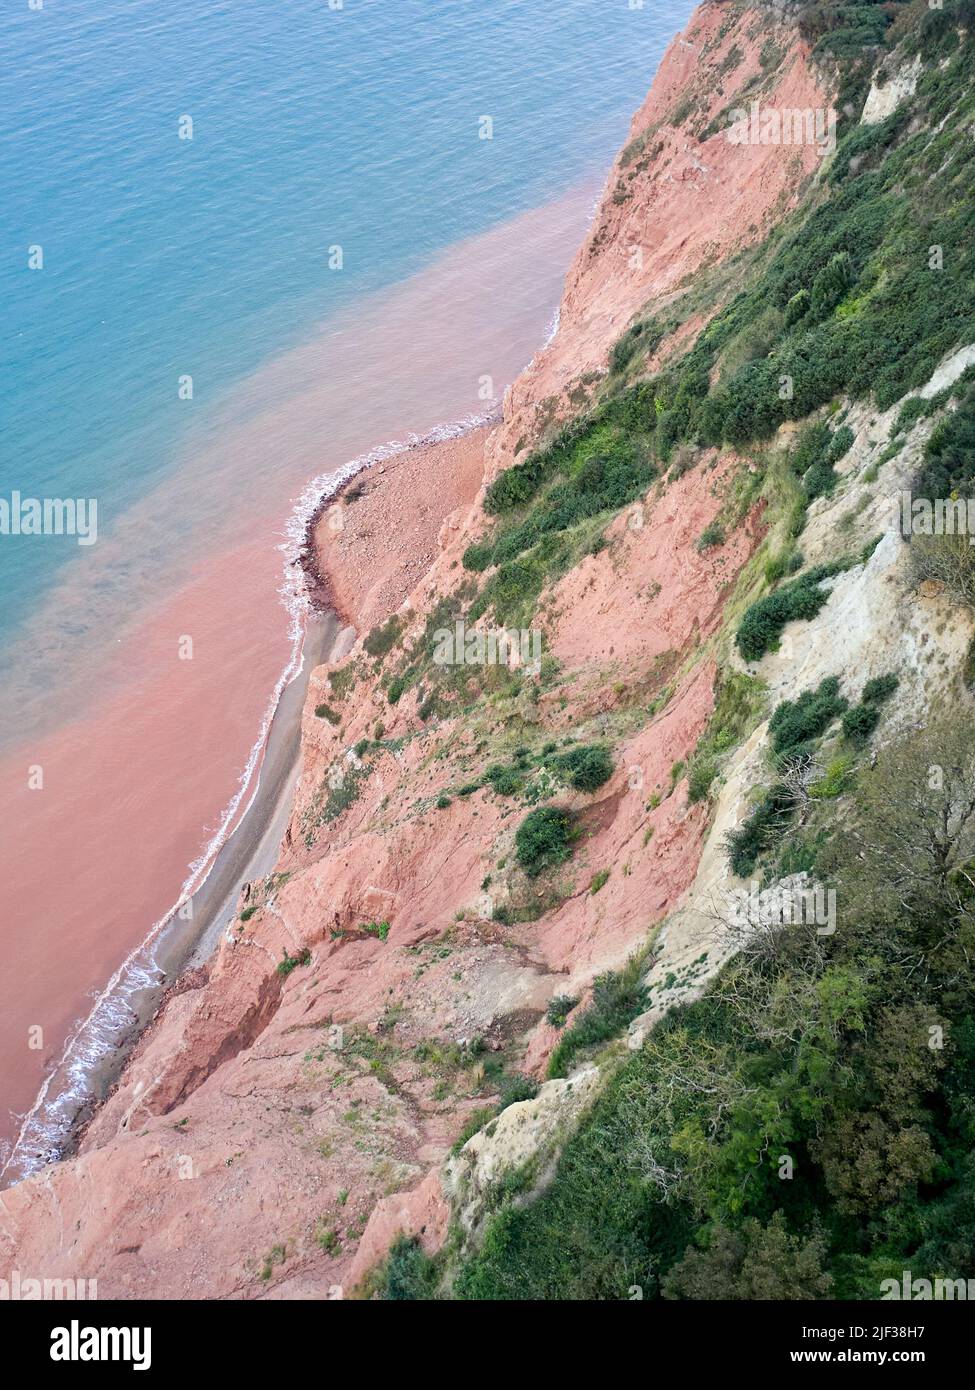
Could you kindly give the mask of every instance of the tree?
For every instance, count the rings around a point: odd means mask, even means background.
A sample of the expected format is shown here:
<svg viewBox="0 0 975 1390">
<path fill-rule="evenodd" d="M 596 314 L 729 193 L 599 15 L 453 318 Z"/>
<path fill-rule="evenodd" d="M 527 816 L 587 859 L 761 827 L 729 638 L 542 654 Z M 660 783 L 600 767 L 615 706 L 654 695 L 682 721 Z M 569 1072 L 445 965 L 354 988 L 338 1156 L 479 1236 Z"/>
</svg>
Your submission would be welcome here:
<svg viewBox="0 0 975 1390">
<path fill-rule="evenodd" d="M 789 1233 L 782 1211 L 776 1212 L 765 1227 L 753 1217 L 735 1231 L 720 1223 L 713 1228 L 705 1250 L 689 1249 L 663 1280 L 662 1292 L 665 1299 L 775 1301 L 829 1299 L 833 1283 L 832 1277 L 823 1267 L 827 1244 L 821 1232 L 815 1230 L 806 1237 Z"/>
</svg>

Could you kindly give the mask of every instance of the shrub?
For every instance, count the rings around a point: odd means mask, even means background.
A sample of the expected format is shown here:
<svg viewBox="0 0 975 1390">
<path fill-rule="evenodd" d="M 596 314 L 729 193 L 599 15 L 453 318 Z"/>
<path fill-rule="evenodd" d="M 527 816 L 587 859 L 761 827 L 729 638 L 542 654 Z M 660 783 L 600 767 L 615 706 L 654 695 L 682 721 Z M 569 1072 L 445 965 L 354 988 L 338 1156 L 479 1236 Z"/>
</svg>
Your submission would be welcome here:
<svg viewBox="0 0 975 1390">
<path fill-rule="evenodd" d="M 748 877 L 754 870 L 760 855 L 778 840 L 790 823 L 795 810 L 794 796 L 785 786 L 777 785 L 768 791 L 751 815 L 726 837 L 726 844 L 733 873 L 740 878 Z"/>
<path fill-rule="evenodd" d="M 832 311 L 844 297 L 854 282 L 855 278 L 851 256 L 845 251 L 835 253 L 813 281 L 810 299 L 810 311 L 817 318 L 821 318 Z"/>
<path fill-rule="evenodd" d="M 565 1025 L 568 1015 L 576 1006 L 579 1002 L 577 998 L 566 995 L 560 995 L 553 998 L 550 1002 L 546 1014 L 547 1021 L 554 1027 L 561 1028 Z"/>
<path fill-rule="evenodd" d="M 875 705 L 861 704 L 850 709 L 844 714 L 842 722 L 843 732 L 847 739 L 854 743 L 865 743 L 876 728 L 880 721 L 881 715 L 880 711 Z"/>
<path fill-rule="evenodd" d="M 436 803 L 437 809 L 445 809 L 451 805 L 451 797 L 442 792 L 438 797 Z"/>
<path fill-rule="evenodd" d="M 782 755 L 793 753 L 805 743 L 820 736 L 847 707 L 848 702 L 839 693 L 839 681 L 837 677 L 830 677 L 823 680 L 816 691 L 807 690 L 794 702 L 784 701 L 776 708 L 769 722 L 769 729 L 775 754 Z"/>
<path fill-rule="evenodd" d="M 515 840 L 516 854 L 519 862 L 530 877 L 536 876 L 545 869 L 566 861 L 572 856 L 573 818 L 568 810 L 549 806 L 537 808 L 530 813 L 517 829 Z"/>
<path fill-rule="evenodd" d="M 325 702 L 315 707 L 315 715 L 320 718 L 324 718 L 333 725 L 337 726 L 341 721 L 341 715 Z"/>
<path fill-rule="evenodd" d="M 926 446 L 924 464 L 915 486 L 917 494 L 931 499 L 940 498 L 946 499 L 954 495 L 971 496 L 975 480 L 975 385 L 964 395 L 957 409 L 935 429 Z M 902 409 L 902 415 L 912 402 L 908 401 Z"/>
<path fill-rule="evenodd" d="M 905 400 L 898 414 L 892 433 L 896 435 L 909 430 L 919 419 L 928 416 L 931 408 L 929 400 L 921 396 L 912 396 Z"/>
<path fill-rule="evenodd" d="M 422 1301 L 434 1299 L 437 1280 L 437 1265 L 424 1252 L 418 1238 L 399 1234 L 393 1242 L 384 1268 L 381 1289 L 382 1299 L 393 1301 Z"/>
<path fill-rule="evenodd" d="M 281 977 L 286 977 L 299 966 L 307 966 L 311 960 L 311 954 L 310 949 L 306 948 L 294 956 L 289 955 L 286 950 L 282 950 L 282 960 L 276 965 L 277 972 Z"/>
<path fill-rule="evenodd" d="M 701 534 L 696 543 L 696 549 L 702 553 L 710 548 L 724 546 L 726 538 L 724 528 L 715 520 L 707 526 Z"/>
<path fill-rule="evenodd" d="M 523 778 L 517 767 L 509 766 L 493 765 L 487 769 L 486 776 L 496 794 L 500 796 L 515 796 L 523 787 Z"/>
<path fill-rule="evenodd" d="M 405 678 L 401 676 L 396 676 L 389 682 L 386 692 L 388 702 L 391 706 L 397 704 L 405 690 L 407 682 Z"/>
<path fill-rule="evenodd" d="M 610 876 L 610 870 L 601 870 L 592 876 L 590 883 L 590 892 L 593 896 L 600 891 L 602 887 L 606 884 Z"/>
<path fill-rule="evenodd" d="M 757 660 L 776 645 L 783 630 L 790 621 L 813 618 L 827 601 L 828 595 L 818 587 L 829 574 L 823 567 L 817 567 L 799 578 L 785 585 L 751 605 L 744 615 L 736 636 L 736 643 L 744 659 L 748 661 Z"/>
<path fill-rule="evenodd" d="M 394 614 L 383 624 L 371 630 L 364 640 L 364 648 L 369 655 L 376 658 L 382 658 L 392 649 L 399 637 L 402 629 L 402 620 L 399 615 Z"/>
<path fill-rule="evenodd" d="M 830 761 L 823 777 L 809 786 L 809 794 L 816 799 L 834 799 L 843 793 L 848 787 L 855 762 L 855 758 L 850 755 L 842 755 Z"/>
<path fill-rule="evenodd" d="M 766 582 L 770 587 L 776 584 L 789 573 L 794 573 L 802 567 L 803 557 L 798 550 L 788 550 L 766 560 L 764 568 L 764 575 Z"/>
<path fill-rule="evenodd" d="M 462 559 L 463 566 L 467 569 L 476 572 L 483 572 L 491 565 L 494 551 L 493 547 L 487 544 L 474 543 L 465 550 Z"/>
<path fill-rule="evenodd" d="M 374 936 L 383 942 L 387 941 L 391 927 L 390 922 L 386 920 L 379 922 L 370 922 L 362 924 L 361 930 L 368 935 Z"/>
<path fill-rule="evenodd" d="M 578 791 L 594 792 L 609 779 L 613 772 L 613 759 L 606 745 L 579 745 L 551 759 L 552 766 Z"/>
<path fill-rule="evenodd" d="M 653 320 L 633 324 L 613 346 L 610 356 L 610 369 L 612 373 L 617 374 L 623 371 L 639 349 L 646 355 L 653 352 L 663 337 L 663 329 Z"/>
<path fill-rule="evenodd" d="M 879 704 L 890 698 L 896 691 L 900 683 L 896 674 L 890 673 L 869 680 L 864 687 L 861 699 L 864 704 Z"/>
<path fill-rule="evenodd" d="M 538 1091 L 538 1085 L 523 1074 L 517 1073 L 506 1078 L 501 1091 L 498 1108 L 498 1114 L 512 1104 L 536 1098 Z"/>
</svg>

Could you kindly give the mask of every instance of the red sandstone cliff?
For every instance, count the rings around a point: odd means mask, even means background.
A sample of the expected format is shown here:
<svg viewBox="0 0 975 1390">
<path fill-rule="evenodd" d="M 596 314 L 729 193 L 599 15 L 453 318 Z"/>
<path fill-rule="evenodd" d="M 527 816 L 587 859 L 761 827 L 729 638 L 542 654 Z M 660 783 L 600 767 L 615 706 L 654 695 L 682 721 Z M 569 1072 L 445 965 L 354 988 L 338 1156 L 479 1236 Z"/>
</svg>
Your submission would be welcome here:
<svg viewBox="0 0 975 1390">
<path fill-rule="evenodd" d="M 116 1091 L 90 1124 L 79 1154 L 0 1195 L 0 1264 L 97 1279 L 101 1297 L 321 1297 L 352 1288 L 402 1226 L 440 1240 L 450 1214 L 439 1171 L 453 1140 L 490 1090 L 483 1064 L 459 1060 L 465 1042 L 479 1037 L 513 1069 L 540 1073 L 555 1036 L 543 1014 L 553 995 L 584 993 L 595 974 L 622 962 L 679 901 L 697 870 L 707 810 L 688 804 L 672 768 L 686 759 L 706 725 L 713 699 L 707 640 L 718 628 L 729 586 L 760 540 L 760 520 L 752 514 L 717 558 L 693 543 L 723 510 L 736 460 L 722 455 L 647 495 L 638 527 L 621 517 L 606 530 L 605 542 L 543 597 L 549 649 L 561 665 L 557 677 L 504 710 L 489 697 L 473 716 L 421 720 L 413 691 L 391 707 L 360 644 L 344 663 L 357 677 L 344 696 L 323 668 L 314 674 L 303 722 L 304 768 L 276 877 L 256 893 L 257 910 L 222 943 L 204 979 L 174 995 L 143 1038 Z M 669 49 L 567 279 L 558 334 L 509 392 L 502 423 L 451 471 L 451 445 L 437 456 L 451 480 L 418 530 L 395 523 L 417 498 L 402 468 L 369 479 L 341 543 L 323 556 L 346 606 L 367 606 L 370 627 L 409 601 L 400 640 L 408 641 L 464 575 L 458 559 L 484 525 L 477 489 L 586 399 L 613 343 L 636 314 L 663 309 L 694 273 L 711 277 L 698 314 L 676 332 L 682 342 L 735 290 L 731 255 L 761 238 L 797 197 L 819 161 L 814 148 L 798 148 L 791 163 L 766 146 L 733 146 L 711 125 L 744 89 L 793 108 L 826 104 L 798 35 L 751 11 L 705 3 Z M 487 789 L 436 808 L 441 789 L 469 780 L 472 767 L 522 738 L 603 735 L 615 718 L 617 773 L 594 797 L 575 796 L 586 829 L 560 902 L 536 920 L 505 927 L 492 913 L 522 892 L 511 859 L 517 815 Z M 352 788 L 342 809 L 328 816 L 329 777 L 338 765 Z M 374 737 L 381 722 L 383 746 L 356 763 L 355 745 Z M 672 696 L 649 721 L 625 716 L 651 707 L 666 686 Z M 311 959 L 283 975 L 277 965 L 308 951 Z M 362 930 L 367 922 L 390 922 L 387 940 Z M 333 704 L 339 723 L 314 715 L 318 703 Z M 610 871 L 598 895 L 588 890 L 593 873 Z"/>
</svg>

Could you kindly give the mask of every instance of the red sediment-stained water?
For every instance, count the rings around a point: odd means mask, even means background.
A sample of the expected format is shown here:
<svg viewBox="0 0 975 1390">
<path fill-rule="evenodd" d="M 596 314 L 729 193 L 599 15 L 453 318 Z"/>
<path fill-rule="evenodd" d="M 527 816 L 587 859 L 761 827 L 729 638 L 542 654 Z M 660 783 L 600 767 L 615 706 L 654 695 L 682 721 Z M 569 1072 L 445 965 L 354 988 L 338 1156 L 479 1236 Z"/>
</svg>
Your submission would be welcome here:
<svg viewBox="0 0 975 1390">
<path fill-rule="evenodd" d="M 540 345 L 559 297 L 561 280 L 598 190 L 589 186 L 451 249 L 423 272 L 332 320 L 314 341 L 269 364 L 202 415 L 197 437 L 170 477 L 66 569 L 63 581 L 18 639 L 0 705 L 5 744 L 0 760 L 0 813 L 4 902 L 0 929 L 0 1144 L 13 1144 L 44 1080 L 74 1034 L 81 1056 L 92 1042 L 79 1027 L 116 969 L 177 902 L 193 867 L 203 874 L 220 827 L 227 831 L 252 792 L 240 776 L 258 757 L 257 739 L 284 671 L 293 663 L 302 625 L 297 573 L 287 560 L 323 478 L 381 443 L 485 412 L 484 379 L 490 376 L 498 397 Z M 25 1172 L 44 1137 L 43 1109 L 34 1113 L 6 1180 Z M 42 788 L 30 788 L 31 769 L 41 768 Z"/>
</svg>

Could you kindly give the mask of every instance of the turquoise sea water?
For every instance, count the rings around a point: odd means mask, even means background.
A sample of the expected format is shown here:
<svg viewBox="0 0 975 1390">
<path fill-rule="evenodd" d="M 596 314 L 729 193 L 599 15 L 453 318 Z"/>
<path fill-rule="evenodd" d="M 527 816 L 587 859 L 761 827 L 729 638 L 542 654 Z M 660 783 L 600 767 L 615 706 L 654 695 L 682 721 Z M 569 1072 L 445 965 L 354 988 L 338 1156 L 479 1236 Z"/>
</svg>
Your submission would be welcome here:
<svg viewBox="0 0 975 1390">
<path fill-rule="evenodd" d="M 627 0 L 392 0 L 293 0 L 44 0 L 41 10 L 12 0 L 0 18 L 0 495 L 96 497 L 100 536 L 173 469 L 188 424 L 178 378 L 193 375 L 194 418 L 232 384 L 367 292 L 401 280 L 443 248 L 557 195 L 577 179 L 607 166 L 667 44 L 692 7 L 653 0 L 632 11 Z M 73 538 L 32 539 L 0 536 L 0 649 L 78 554 Z M 329 269 L 329 247 L 342 246 L 343 273 Z M 480 117 L 493 117 L 494 140 L 478 139 Z M 43 248 L 43 269 L 27 268 L 31 246 Z M 193 118 L 193 140 L 178 138 L 185 116 Z"/>
</svg>

